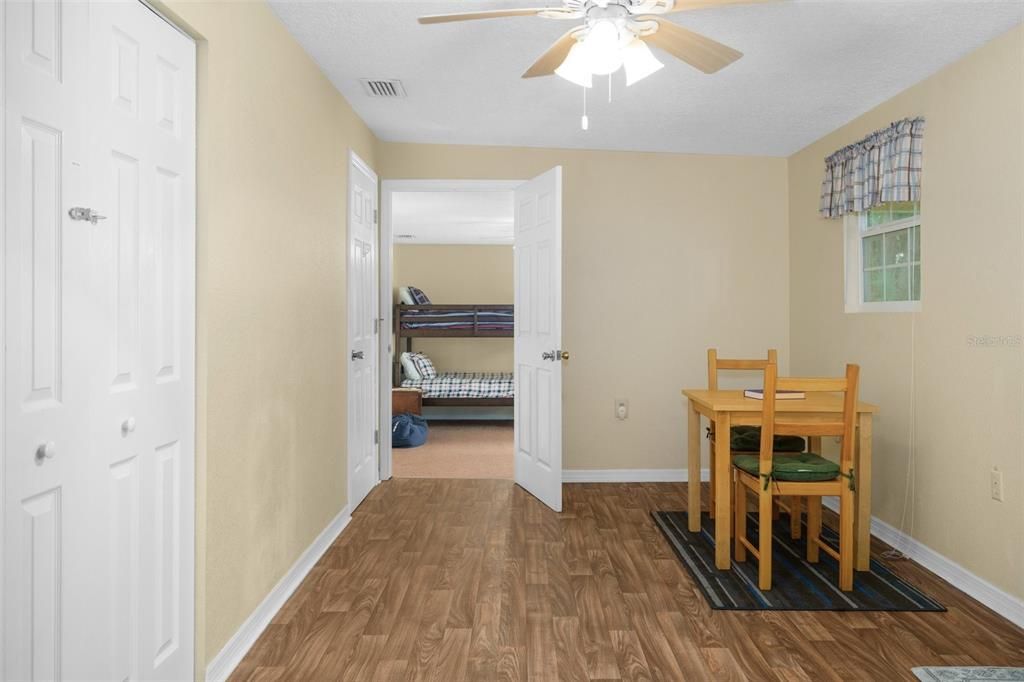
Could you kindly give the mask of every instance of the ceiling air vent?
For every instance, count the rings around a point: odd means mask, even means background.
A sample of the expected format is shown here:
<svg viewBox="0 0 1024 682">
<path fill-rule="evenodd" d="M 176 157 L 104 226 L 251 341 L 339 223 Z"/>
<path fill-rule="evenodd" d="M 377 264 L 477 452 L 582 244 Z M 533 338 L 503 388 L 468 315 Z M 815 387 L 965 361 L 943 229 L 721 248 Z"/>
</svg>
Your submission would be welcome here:
<svg viewBox="0 0 1024 682">
<path fill-rule="evenodd" d="M 371 97 L 382 98 L 402 98 L 406 97 L 406 93 L 400 80 L 394 79 L 389 80 L 371 79 L 359 79 L 367 95 Z"/>
</svg>

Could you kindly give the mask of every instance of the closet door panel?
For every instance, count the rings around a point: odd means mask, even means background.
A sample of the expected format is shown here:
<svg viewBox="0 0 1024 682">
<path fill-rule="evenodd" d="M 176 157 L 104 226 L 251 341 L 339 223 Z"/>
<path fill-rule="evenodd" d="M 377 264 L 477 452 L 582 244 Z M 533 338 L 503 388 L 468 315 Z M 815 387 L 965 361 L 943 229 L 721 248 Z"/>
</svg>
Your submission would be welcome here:
<svg viewBox="0 0 1024 682">
<path fill-rule="evenodd" d="M 69 208 L 85 205 L 86 117 L 81 105 L 86 87 L 88 7 L 84 4 L 37 0 L 4 4 L 0 25 L 3 72 L 3 157 L 2 232 L 4 383 L 2 432 L 3 578 L 3 674 L 6 679 L 49 679 L 74 675 L 99 677 L 104 653 L 72 639 L 70 634 L 90 629 L 104 604 L 93 579 L 99 575 L 96 530 L 90 521 L 91 491 L 79 484 L 89 459 L 89 398 L 92 356 L 87 334 L 91 223 L 71 219 Z M 81 571 L 81 580 L 67 579 Z"/>
</svg>

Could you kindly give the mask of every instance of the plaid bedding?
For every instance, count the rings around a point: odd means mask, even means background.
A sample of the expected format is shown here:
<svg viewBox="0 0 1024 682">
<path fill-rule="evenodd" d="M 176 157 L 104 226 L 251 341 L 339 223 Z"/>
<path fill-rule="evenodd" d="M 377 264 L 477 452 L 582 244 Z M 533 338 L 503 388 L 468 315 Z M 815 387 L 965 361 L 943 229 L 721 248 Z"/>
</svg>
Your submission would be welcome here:
<svg viewBox="0 0 1024 682">
<path fill-rule="evenodd" d="M 473 315 L 472 311 L 429 311 L 412 309 L 403 311 L 402 314 L 404 318 L 425 317 L 435 318 L 438 317 L 470 317 Z M 476 314 L 482 319 L 490 317 L 513 319 L 514 313 L 510 311 L 480 311 Z"/>
<path fill-rule="evenodd" d="M 514 379 L 512 373 L 442 373 L 431 379 L 412 380 L 407 378 L 402 381 L 402 388 L 420 388 L 425 398 L 514 398 Z"/>
<path fill-rule="evenodd" d="M 474 329 L 473 322 L 458 321 L 460 322 L 436 322 L 414 323 L 402 323 L 402 329 L 423 329 L 427 328 L 446 329 Z M 477 324 L 476 328 L 481 330 L 510 331 L 514 331 L 514 324 L 512 321 L 506 322 L 488 322 L 482 321 Z"/>
<path fill-rule="evenodd" d="M 464 311 L 438 312 L 419 311 L 407 311 L 402 313 L 402 329 L 425 329 L 429 328 L 444 329 L 473 329 L 472 313 Z M 501 311 L 482 311 L 477 314 L 477 328 L 483 330 L 500 330 L 514 331 L 514 313 Z M 418 317 L 431 318 L 435 321 L 425 322 L 405 322 Z M 438 321 L 437 318 L 446 318 L 460 318 L 452 321 Z"/>
</svg>

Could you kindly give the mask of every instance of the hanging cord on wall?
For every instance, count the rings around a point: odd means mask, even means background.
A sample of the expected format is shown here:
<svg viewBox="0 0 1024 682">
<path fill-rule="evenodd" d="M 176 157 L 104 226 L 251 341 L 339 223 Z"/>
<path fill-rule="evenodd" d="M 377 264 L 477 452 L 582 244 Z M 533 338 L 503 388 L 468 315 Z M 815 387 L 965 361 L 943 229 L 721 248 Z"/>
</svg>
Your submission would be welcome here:
<svg viewBox="0 0 1024 682">
<path fill-rule="evenodd" d="M 904 540 L 901 547 L 894 547 L 882 553 L 882 557 L 892 560 L 909 559 L 905 551 L 914 530 L 914 508 L 913 501 L 916 491 L 915 485 L 916 471 L 915 461 L 916 449 L 916 388 L 915 384 L 916 366 L 915 358 L 916 338 L 916 313 L 911 313 L 911 321 L 910 338 L 911 342 L 910 363 L 910 385 L 908 451 L 904 499 L 899 528 Z M 909 507 L 909 528 L 906 527 Z"/>
</svg>

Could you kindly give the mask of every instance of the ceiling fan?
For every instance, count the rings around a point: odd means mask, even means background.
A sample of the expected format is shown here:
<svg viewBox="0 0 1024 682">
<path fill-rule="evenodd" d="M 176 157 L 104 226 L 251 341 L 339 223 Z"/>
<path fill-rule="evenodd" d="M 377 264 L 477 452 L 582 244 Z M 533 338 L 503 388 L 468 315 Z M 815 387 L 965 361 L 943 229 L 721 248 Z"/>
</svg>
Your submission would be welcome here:
<svg viewBox="0 0 1024 682">
<path fill-rule="evenodd" d="M 418 19 L 421 24 L 430 24 L 521 16 L 536 16 L 548 19 L 571 20 L 582 19 L 585 23 L 566 32 L 522 75 L 523 79 L 555 74 L 584 87 L 591 87 L 593 75 L 609 75 L 623 67 L 628 86 L 663 68 L 663 64 L 654 57 L 648 46 L 654 46 L 706 73 L 714 73 L 740 58 L 741 52 L 665 19 L 659 19 L 660 15 L 735 4 L 752 4 L 771 0 L 563 0 L 562 7 L 518 8 L 423 16 Z"/>
</svg>

